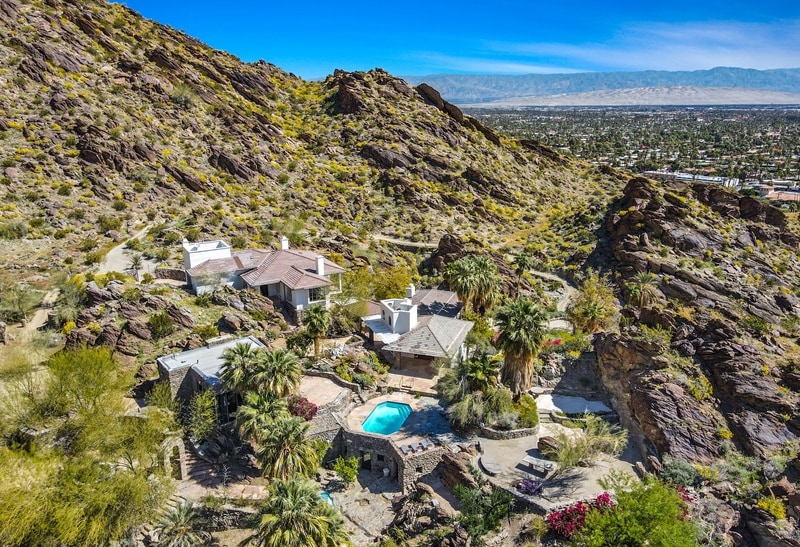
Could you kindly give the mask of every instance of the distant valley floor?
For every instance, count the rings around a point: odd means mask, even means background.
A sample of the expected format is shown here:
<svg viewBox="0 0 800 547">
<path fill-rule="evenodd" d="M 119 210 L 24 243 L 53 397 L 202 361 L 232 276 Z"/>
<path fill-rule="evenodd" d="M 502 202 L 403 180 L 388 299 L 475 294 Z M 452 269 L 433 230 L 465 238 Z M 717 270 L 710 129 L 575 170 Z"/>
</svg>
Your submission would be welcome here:
<svg viewBox="0 0 800 547">
<path fill-rule="evenodd" d="M 645 87 L 542 96 L 534 96 L 516 97 L 481 103 L 459 104 L 461 108 L 511 108 L 531 106 L 686 106 L 713 105 L 800 105 L 800 93 L 793 93 L 737 88 L 686 86 L 672 86 L 670 87 Z"/>
</svg>

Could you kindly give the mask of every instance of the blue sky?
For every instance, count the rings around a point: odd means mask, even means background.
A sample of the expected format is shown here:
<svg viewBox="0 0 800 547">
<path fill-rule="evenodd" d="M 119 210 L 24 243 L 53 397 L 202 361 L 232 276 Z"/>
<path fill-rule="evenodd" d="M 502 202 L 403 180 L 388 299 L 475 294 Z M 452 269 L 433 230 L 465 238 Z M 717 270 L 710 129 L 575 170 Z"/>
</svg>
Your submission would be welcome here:
<svg viewBox="0 0 800 547">
<path fill-rule="evenodd" d="M 233 53 L 245 61 L 265 60 L 305 78 L 321 78 L 336 69 L 363 70 L 380 67 L 396 75 L 423 75 L 437 73 L 494 73 L 509 74 L 633 70 L 695 70 L 727 65 L 758 69 L 800 67 L 800 1 L 679 0 L 602 2 L 598 0 L 499 1 L 418 1 L 391 2 L 354 0 L 343 2 L 229 0 L 211 2 L 203 0 L 124 0 L 124 4 L 148 17 L 189 33 L 212 46 Z"/>
</svg>

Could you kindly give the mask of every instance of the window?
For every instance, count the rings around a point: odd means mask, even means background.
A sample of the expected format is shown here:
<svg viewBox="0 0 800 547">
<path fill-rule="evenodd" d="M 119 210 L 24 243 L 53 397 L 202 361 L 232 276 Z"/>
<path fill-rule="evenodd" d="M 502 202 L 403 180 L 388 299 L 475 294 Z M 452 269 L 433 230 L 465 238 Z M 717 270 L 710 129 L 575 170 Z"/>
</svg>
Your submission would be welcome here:
<svg viewBox="0 0 800 547">
<path fill-rule="evenodd" d="M 418 474 L 422 474 L 423 472 L 423 467 L 416 467 L 416 473 Z"/>
<path fill-rule="evenodd" d="M 385 458 L 384 455 L 380 454 L 376 455 L 377 462 L 384 462 Z"/>
<path fill-rule="evenodd" d="M 320 301 L 325 299 L 325 292 L 324 288 L 320 287 L 321 288 L 315 288 L 309 289 L 309 301 L 313 302 Z"/>
</svg>

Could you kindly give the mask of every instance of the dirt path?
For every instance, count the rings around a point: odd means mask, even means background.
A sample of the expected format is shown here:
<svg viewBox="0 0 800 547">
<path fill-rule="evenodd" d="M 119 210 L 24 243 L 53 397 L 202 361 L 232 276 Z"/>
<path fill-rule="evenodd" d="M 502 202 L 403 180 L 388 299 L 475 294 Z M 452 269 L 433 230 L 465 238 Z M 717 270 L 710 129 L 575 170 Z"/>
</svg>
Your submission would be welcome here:
<svg viewBox="0 0 800 547">
<path fill-rule="evenodd" d="M 23 344 L 28 342 L 32 339 L 35 332 L 47 323 L 48 315 L 50 310 L 54 305 L 60 292 L 58 288 L 53 288 L 45 294 L 38 308 L 23 327 L 15 333 L 17 344 Z"/>
<path fill-rule="evenodd" d="M 557 311 L 562 312 L 566 311 L 574 297 L 578 294 L 578 290 L 574 287 L 566 280 L 560 277 L 550 273 L 532 270 L 528 273 L 537 277 L 561 283 L 564 290 L 564 294 L 557 303 Z"/>
<path fill-rule="evenodd" d="M 372 237 L 376 240 L 383 241 L 397 245 L 401 247 L 405 247 L 417 249 L 434 249 L 438 248 L 438 243 L 422 242 L 406 240 L 380 234 L 373 234 Z"/>
<path fill-rule="evenodd" d="M 126 240 L 119 245 L 111 249 L 106 255 L 103 261 L 98 267 L 97 273 L 106 273 L 110 271 L 122 272 L 130 267 L 130 251 L 125 248 Z M 150 228 L 149 224 L 128 239 L 138 238 L 142 238 Z M 148 265 L 156 266 L 153 261 L 143 261 L 143 269 L 147 269 Z"/>
</svg>

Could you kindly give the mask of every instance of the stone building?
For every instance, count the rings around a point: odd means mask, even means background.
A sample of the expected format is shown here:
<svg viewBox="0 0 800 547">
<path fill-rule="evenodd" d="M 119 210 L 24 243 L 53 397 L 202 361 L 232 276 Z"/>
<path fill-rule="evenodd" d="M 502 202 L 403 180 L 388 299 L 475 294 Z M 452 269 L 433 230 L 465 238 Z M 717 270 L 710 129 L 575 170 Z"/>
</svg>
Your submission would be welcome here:
<svg viewBox="0 0 800 547">
<path fill-rule="evenodd" d="M 157 359 L 157 366 L 160 380 L 165 380 L 169 382 L 173 396 L 185 403 L 189 402 L 195 394 L 208 389 L 212 389 L 217 393 L 219 417 L 221 421 L 226 421 L 231 414 L 235 411 L 238 404 L 237 396 L 227 391 L 221 382 L 219 377 L 224 361 L 222 357 L 226 350 L 234 347 L 238 344 L 248 344 L 252 347 L 259 348 L 266 347 L 258 340 L 252 336 L 235 339 L 229 336 L 208 340 L 206 346 L 191 350 L 162 356 Z"/>
</svg>

